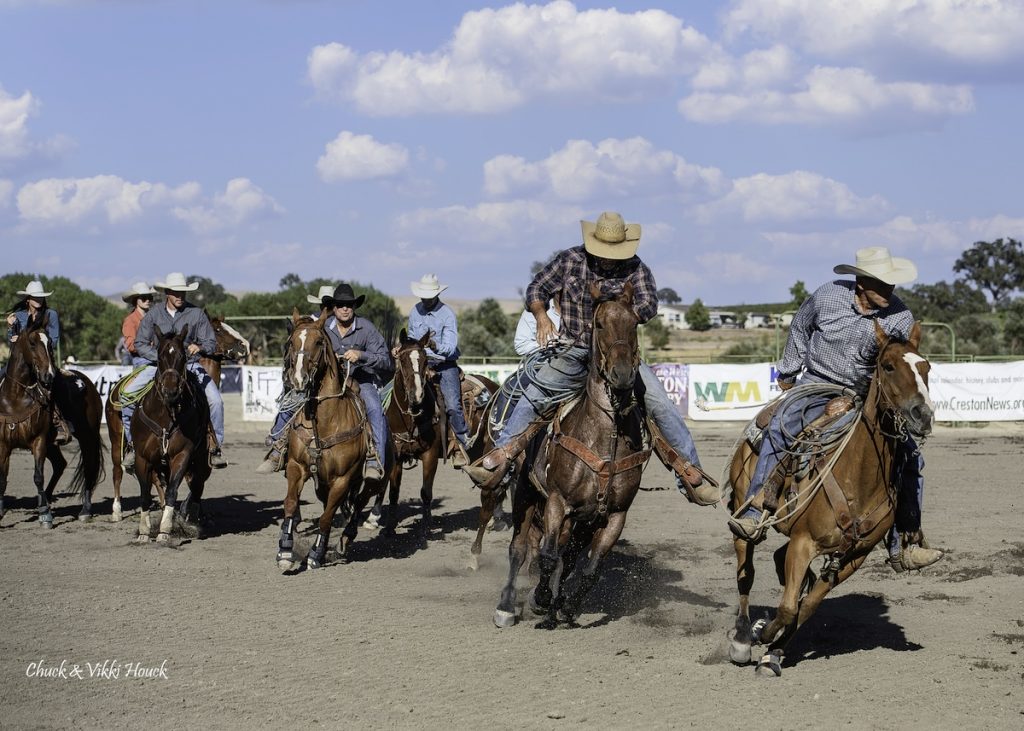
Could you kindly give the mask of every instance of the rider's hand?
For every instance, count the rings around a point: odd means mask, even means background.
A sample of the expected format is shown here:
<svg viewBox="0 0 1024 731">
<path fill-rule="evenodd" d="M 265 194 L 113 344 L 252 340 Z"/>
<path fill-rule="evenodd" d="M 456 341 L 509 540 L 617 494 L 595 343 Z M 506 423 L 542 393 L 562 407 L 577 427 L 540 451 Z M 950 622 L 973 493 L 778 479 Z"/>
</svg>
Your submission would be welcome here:
<svg viewBox="0 0 1024 731">
<path fill-rule="evenodd" d="M 400 350 L 400 346 L 396 345 L 391 350 L 391 354 L 393 358 L 397 358 L 399 356 Z"/>
<path fill-rule="evenodd" d="M 553 323 L 546 313 L 536 316 L 537 326 L 537 342 L 542 347 L 546 346 L 549 342 L 557 338 L 557 333 Z"/>
<path fill-rule="evenodd" d="M 780 379 L 777 379 L 777 384 L 782 392 L 790 389 L 795 385 L 795 381 L 784 381 Z"/>
<path fill-rule="evenodd" d="M 15 314 L 12 313 L 7 316 L 6 320 L 8 325 L 13 327 L 17 320 L 17 319 Z"/>
<path fill-rule="evenodd" d="M 345 351 L 342 355 L 342 359 L 350 363 L 354 364 L 358 363 L 359 359 L 361 355 L 361 351 L 353 349 L 350 349 Z"/>
<path fill-rule="evenodd" d="M 10 338 L 10 343 L 12 344 L 16 342 L 17 342 L 19 336 L 17 335 L 12 335 Z"/>
<path fill-rule="evenodd" d="M 195 355 L 201 351 L 201 347 L 196 343 L 192 343 L 187 346 L 187 352 L 189 356 Z"/>
</svg>

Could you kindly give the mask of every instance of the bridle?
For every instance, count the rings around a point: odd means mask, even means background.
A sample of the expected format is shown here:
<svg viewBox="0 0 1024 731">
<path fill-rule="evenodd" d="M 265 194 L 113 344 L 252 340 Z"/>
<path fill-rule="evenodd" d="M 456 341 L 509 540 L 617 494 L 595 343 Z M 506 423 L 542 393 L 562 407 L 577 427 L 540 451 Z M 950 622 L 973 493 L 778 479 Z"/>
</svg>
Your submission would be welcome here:
<svg viewBox="0 0 1024 731">
<path fill-rule="evenodd" d="M 602 349 L 596 324 L 602 306 L 607 303 L 603 302 L 597 305 L 594 312 L 595 327 L 592 328 L 592 359 L 595 365 L 598 375 L 603 383 L 607 397 L 612 406 L 614 413 L 621 415 L 629 412 L 636 404 L 632 388 L 619 391 L 612 387 L 608 373 L 608 359 L 607 352 Z M 640 365 L 639 338 L 634 337 L 632 344 L 631 361 L 631 368 L 635 375 Z M 630 341 L 626 338 L 619 338 L 609 343 L 608 350 L 614 349 L 617 345 L 630 346 Z M 628 395 L 623 399 L 623 393 Z"/>
</svg>

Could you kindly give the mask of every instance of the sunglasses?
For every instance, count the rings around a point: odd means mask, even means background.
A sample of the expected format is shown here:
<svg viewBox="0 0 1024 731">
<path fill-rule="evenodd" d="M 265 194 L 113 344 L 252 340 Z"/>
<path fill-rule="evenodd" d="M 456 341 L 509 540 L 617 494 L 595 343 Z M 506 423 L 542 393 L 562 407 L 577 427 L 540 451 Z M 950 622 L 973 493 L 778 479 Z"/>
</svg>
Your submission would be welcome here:
<svg viewBox="0 0 1024 731">
<path fill-rule="evenodd" d="M 151 295 L 141 295 L 137 297 L 138 301 L 151 301 L 153 300 L 153 296 Z"/>
</svg>

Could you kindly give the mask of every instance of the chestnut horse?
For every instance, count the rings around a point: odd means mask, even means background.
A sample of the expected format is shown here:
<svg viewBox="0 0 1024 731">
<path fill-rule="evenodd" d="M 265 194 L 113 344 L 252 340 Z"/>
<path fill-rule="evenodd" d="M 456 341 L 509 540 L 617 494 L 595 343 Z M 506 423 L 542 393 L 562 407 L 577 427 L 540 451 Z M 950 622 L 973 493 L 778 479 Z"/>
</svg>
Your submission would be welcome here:
<svg viewBox="0 0 1024 731">
<path fill-rule="evenodd" d="M 298 511 L 300 494 L 305 482 L 313 476 L 317 496 L 325 506 L 317 523 L 316 536 L 306 558 L 307 568 L 320 568 L 326 561 L 326 553 L 334 516 L 341 506 L 346 524 L 354 511 L 353 504 L 357 498 L 363 481 L 363 467 L 368 447 L 365 434 L 366 416 L 356 381 L 342 375 L 325 326 L 326 318 L 315 320 L 302 316 L 296 309 L 293 313 L 294 327 L 289 338 L 290 366 L 288 373 L 293 390 L 308 395 L 308 400 L 294 418 L 290 432 L 286 468 L 288 485 L 277 557 L 278 566 L 284 571 L 293 571 L 302 564 L 294 549 L 294 533 L 299 521 Z M 343 556 L 352 534 L 347 532 L 341 539 L 340 551 Z"/>
<path fill-rule="evenodd" d="M 132 420 L 131 433 L 136 455 L 135 472 L 140 488 L 140 524 L 137 542 L 146 543 L 150 540 L 150 504 L 152 486 L 156 486 L 160 504 L 163 509 L 157 539 L 158 543 L 170 543 L 172 531 L 178 528 L 190 536 L 198 536 L 201 516 L 201 499 L 205 484 L 211 473 L 208 448 L 209 409 L 204 392 L 197 379 L 186 369 L 187 353 L 185 342 L 188 330 L 186 325 L 179 334 L 164 334 L 156 327 L 158 358 L 153 386 L 140 400 Z M 178 509 L 177 499 L 180 483 L 188 478 L 189 496 Z"/>
<path fill-rule="evenodd" d="M 203 353 L 199 359 L 199 363 L 209 375 L 216 386 L 220 389 L 221 367 L 224 360 L 234 361 L 246 359 L 249 355 L 249 343 L 239 332 L 225 322 L 223 316 L 211 316 L 206 313 L 216 338 L 216 349 L 214 353 Z"/>
<path fill-rule="evenodd" d="M 418 530 L 421 538 L 427 538 L 430 530 L 434 480 L 442 452 L 442 431 L 439 423 L 440 407 L 436 390 L 431 382 L 426 350 L 429 332 L 417 340 L 408 338 L 406 330 L 401 329 L 395 360 L 395 376 L 391 399 L 386 412 L 395 454 L 394 464 L 389 471 L 389 511 L 384 523 L 384 534 L 394 534 L 397 521 L 397 507 L 404 468 L 415 466 L 416 460 L 422 463 L 422 483 L 420 492 L 422 507 L 422 517 Z M 485 409 L 481 408 L 465 413 L 471 441 L 467 452 L 471 462 L 483 454 L 486 425 Z M 498 385 L 483 376 L 473 376 L 491 396 L 497 391 Z M 383 491 L 376 497 L 374 513 L 379 514 L 383 500 Z"/>
<path fill-rule="evenodd" d="M 759 675 L 780 676 L 784 649 L 794 633 L 814 613 L 828 592 L 851 576 L 893 524 L 896 495 L 891 478 L 898 442 L 911 434 L 920 437 L 931 432 L 933 413 L 927 387 L 929 364 L 918 352 L 921 333 L 920 323 L 913 325 L 908 342 L 892 341 L 875 322 L 878 352 L 874 375 L 846 447 L 819 459 L 809 474 L 788 486 L 788 495 L 794 496 L 776 513 L 774 527 L 790 539 L 774 556 L 783 594 L 776 615 L 761 632 L 752 632 L 749 614 L 749 597 L 754 577 L 753 557 L 754 542 L 735 537 L 739 609 L 730 649 L 731 660 L 740 664 L 750 663 L 752 643 L 769 644 L 756 669 Z M 728 470 L 734 513 L 741 508 L 758 458 L 745 438 L 738 446 Z M 820 578 L 811 569 L 811 563 L 817 556 L 826 556 Z M 829 477 L 828 463 L 833 463 Z"/>
<path fill-rule="evenodd" d="M 540 518 L 539 581 L 531 596 L 530 607 L 537 614 L 548 616 L 539 626 L 552 629 L 560 622 L 573 623 L 587 594 L 597 582 L 602 563 L 622 532 L 627 512 L 638 492 L 644 467 L 651 454 L 642 415 L 633 394 L 640 361 L 637 328 L 639 321 L 632 308 L 633 288 L 628 282 L 618 297 L 601 301 L 599 291 L 593 290 L 594 306 L 591 356 L 585 390 L 578 401 L 561 409 L 555 416 L 551 433 L 545 436 L 519 475 L 513 498 L 514 532 L 509 550 L 509 574 L 493 618 L 497 627 L 512 626 L 516 620 L 516 577 L 529 552 L 532 528 L 536 540 L 535 518 Z M 576 561 L 589 545 L 589 558 L 581 570 L 576 570 Z M 575 586 L 568 595 L 563 591 L 568 575 L 573 574 Z M 562 569 L 556 580 L 555 576 L 560 561 Z"/>
</svg>

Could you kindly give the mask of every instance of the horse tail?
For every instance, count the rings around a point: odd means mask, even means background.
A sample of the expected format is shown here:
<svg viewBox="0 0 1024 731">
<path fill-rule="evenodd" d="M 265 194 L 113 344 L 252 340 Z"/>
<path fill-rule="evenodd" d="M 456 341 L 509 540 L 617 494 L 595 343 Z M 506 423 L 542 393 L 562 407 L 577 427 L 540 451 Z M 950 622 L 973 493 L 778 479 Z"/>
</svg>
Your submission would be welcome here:
<svg viewBox="0 0 1024 731">
<path fill-rule="evenodd" d="M 84 434 L 77 434 L 80 450 L 74 473 L 70 483 L 71 489 L 83 497 L 87 494 L 91 495 L 97 484 L 105 478 L 105 464 L 102 441 L 99 437 L 99 433 L 86 429 Z"/>
</svg>

